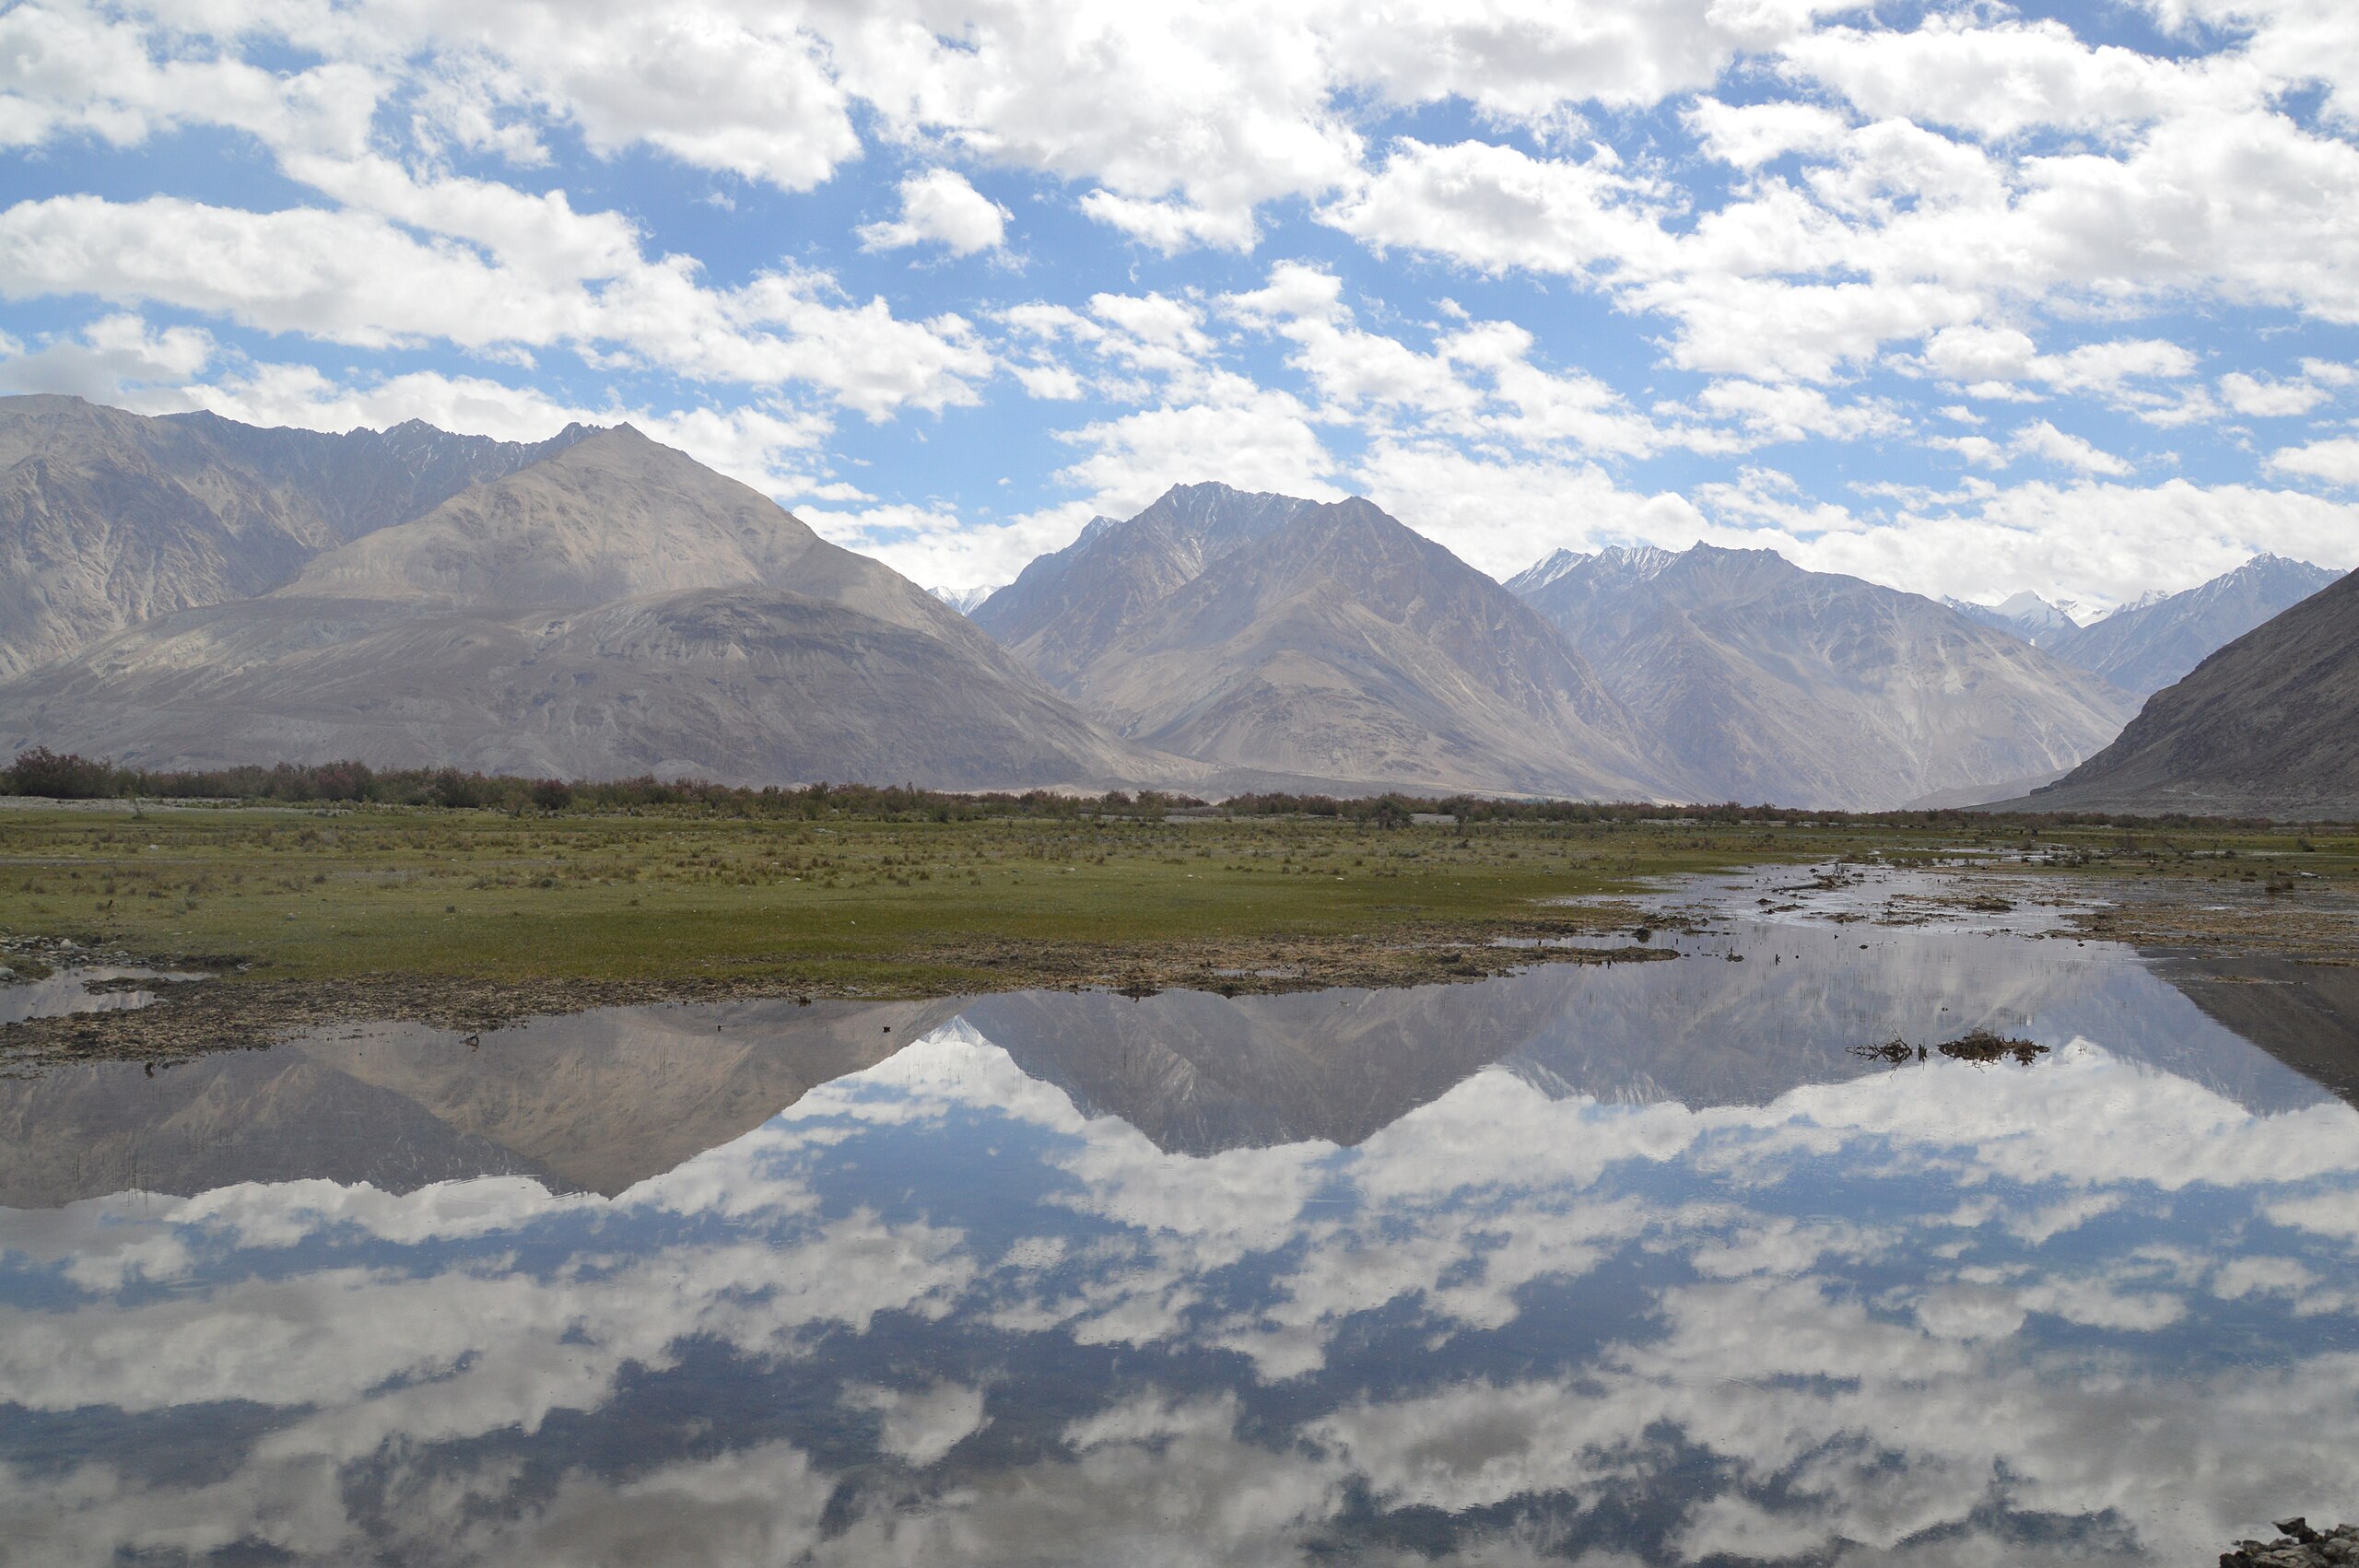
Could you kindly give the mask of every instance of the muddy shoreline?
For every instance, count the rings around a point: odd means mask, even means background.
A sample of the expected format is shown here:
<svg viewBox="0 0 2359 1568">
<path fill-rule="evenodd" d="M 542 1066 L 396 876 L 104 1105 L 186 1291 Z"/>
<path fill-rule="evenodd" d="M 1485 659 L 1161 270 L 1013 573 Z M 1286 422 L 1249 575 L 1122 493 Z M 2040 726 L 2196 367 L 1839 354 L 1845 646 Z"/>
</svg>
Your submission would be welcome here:
<svg viewBox="0 0 2359 1568">
<path fill-rule="evenodd" d="M 158 999 L 145 1008 L 64 1014 L 0 1026 L 0 1072 L 31 1071 L 64 1061 L 176 1059 L 216 1051 L 255 1048 L 330 1028 L 375 1021 L 414 1022 L 464 1034 L 494 1030 L 529 1017 L 671 1001 L 757 999 L 898 1000 L 1018 990 L 1110 990 L 1136 996 L 1180 989 L 1243 995 L 1352 987 L 1386 989 L 1476 981 L 1537 963 L 1608 964 L 1668 960 L 1677 952 L 1636 937 L 1669 925 L 1616 907 L 1604 906 L 1519 921 L 1391 930 L 1383 941 L 1327 936 L 1127 947 L 1014 941 L 910 949 L 886 962 L 956 968 L 973 979 L 953 990 L 765 971 L 616 979 L 557 977 L 520 982 L 402 974 L 363 975 L 333 982 L 281 981 L 234 970 L 235 959 L 215 958 L 213 979 L 144 984 Z M 91 947 L 29 953 L 36 964 L 192 968 L 186 955 L 154 956 Z"/>
</svg>

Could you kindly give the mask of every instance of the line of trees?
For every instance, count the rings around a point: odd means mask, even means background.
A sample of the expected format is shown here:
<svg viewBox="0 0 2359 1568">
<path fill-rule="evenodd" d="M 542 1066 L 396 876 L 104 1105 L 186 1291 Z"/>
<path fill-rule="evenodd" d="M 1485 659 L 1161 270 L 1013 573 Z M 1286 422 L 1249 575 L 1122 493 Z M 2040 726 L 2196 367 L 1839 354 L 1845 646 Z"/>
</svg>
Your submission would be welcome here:
<svg viewBox="0 0 2359 1568">
<path fill-rule="evenodd" d="M 1668 807 L 1660 803 L 1505 800 L 1469 795 L 1426 798 L 1393 792 L 1357 798 L 1263 792 L 1232 797 L 1215 809 L 1193 796 L 1150 790 L 1079 795 L 1051 791 L 953 793 L 904 785 L 830 784 L 750 788 L 643 777 L 594 782 L 490 775 L 456 769 L 378 769 L 358 760 L 155 772 L 41 747 L 21 753 L 0 777 L 0 794 L 63 799 L 233 800 L 256 802 L 375 804 L 546 813 L 687 810 L 720 815 L 950 821 L 1008 816 L 1066 818 L 1109 815 L 1156 819 L 1174 811 L 1238 816 L 1332 818 L 1380 828 L 1405 826 L 1417 814 L 1448 815 L 1461 823 L 1651 824 L 1729 825 L 1856 822 L 1893 825 L 1983 827 L 2021 820 L 2053 826 L 2266 826 L 2261 819 L 2120 816 L 2083 813 L 2009 818 L 1954 810 L 1862 813 L 1730 803 Z"/>
</svg>

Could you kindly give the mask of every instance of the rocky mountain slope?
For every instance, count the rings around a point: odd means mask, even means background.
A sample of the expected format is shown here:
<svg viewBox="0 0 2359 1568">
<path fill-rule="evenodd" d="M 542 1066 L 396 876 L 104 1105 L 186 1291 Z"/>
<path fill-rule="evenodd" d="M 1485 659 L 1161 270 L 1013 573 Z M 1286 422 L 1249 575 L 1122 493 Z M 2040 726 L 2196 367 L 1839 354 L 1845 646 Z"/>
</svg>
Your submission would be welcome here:
<svg viewBox="0 0 2359 1568">
<path fill-rule="evenodd" d="M 1497 584 L 1360 498 L 1324 506 L 1202 486 L 1175 490 L 1129 523 L 1102 525 L 1050 571 L 1030 572 L 978 613 L 978 624 L 994 629 L 1094 715 L 1140 743 L 1212 763 L 1323 778 L 1356 786 L 1630 797 L 1680 794 L 1678 775 L 1560 637 Z"/>
<path fill-rule="evenodd" d="M 135 623 L 176 611 L 252 597 L 288 581 L 314 556 L 386 526 L 412 521 L 469 486 L 499 478 L 560 451 L 590 432 L 580 426 L 530 446 L 445 432 L 421 423 L 334 435 L 299 429 L 259 429 L 201 413 L 152 419 L 65 396 L 0 397 L 0 681 L 75 652 Z"/>
<path fill-rule="evenodd" d="M 2134 605 L 2042 645 L 2061 661 L 2095 673 L 2123 690 L 2142 697 L 2177 682 L 2213 651 L 2333 583 L 2341 574 L 2306 562 L 2263 554 L 2230 572 L 2191 590 Z"/>
<path fill-rule="evenodd" d="M 1859 809 L 1890 808 L 1934 792 L 2051 775 L 2102 747 L 2130 716 L 2130 700 L 2102 682 L 1935 602 L 1848 577 L 1805 571 L 1773 553 L 1698 545 L 1681 555 L 1652 548 L 1610 549 L 1548 577 L 1525 601 L 1564 632 L 1637 722 L 1668 747 L 1679 770 L 1705 798 Z"/>
<path fill-rule="evenodd" d="M 2033 810 L 2220 813 L 2351 820 L 2359 817 L 2359 572 L 2342 578 L 2212 654 L 2183 680 L 2155 694 L 2116 741 L 2055 784 L 2017 803 Z"/>
<path fill-rule="evenodd" d="M 764 497 L 625 427 L 576 441 L 553 457 L 314 558 L 291 583 L 253 599 L 165 614 L 0 689 L 0 744 L 42 743 L 157 767 L 339 758 L 579 778 L 669 774 L 750 783 L 860 780 L 985 788 L 1173 779 L 1187 765 L 1144 754 L 1089 722 L 958 614 L 879 563 L 830 545 Z"/>
<path fill-rule="evenodd" d="M 1146 620 L 1168 597 L 1203 573 L 1215 561 L 1270 534 L 1314 504 L 1307 500 L 1273 494 L 1238 491 L 1218 484 L 1176 486 L 1140 514 L 1123 521 L 1098 517 L 1065 549 L 1035 558 L 1014 582 L 970 613 L 976 623 L 1061 690 L 1074 691 L 1083 671 Z"/>
</svg>

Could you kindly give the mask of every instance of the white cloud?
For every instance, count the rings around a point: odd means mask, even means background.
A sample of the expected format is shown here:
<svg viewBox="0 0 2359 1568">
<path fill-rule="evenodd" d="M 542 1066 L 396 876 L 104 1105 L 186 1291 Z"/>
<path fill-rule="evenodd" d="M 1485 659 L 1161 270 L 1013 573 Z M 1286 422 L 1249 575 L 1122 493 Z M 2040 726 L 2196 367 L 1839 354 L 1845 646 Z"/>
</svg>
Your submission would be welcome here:
<svg viewBox="0 0 2359 1568">
<path fill-rule="evenodd" d="M 1057 434 L 1088 452 L 1058 474 L 1059 482 L 1088 494 L 1094 510 L 1123 517 L 1141 509 L 1171 485 L 1215 478 L 1242 489 L 1273 491 L 1326 499 L 1341 494 L 1326 477 L 1334 467 L 1302 404 L 1287 393 L 1263 389 L 1228 373 L 1207 377 L 1200 400 L 1147 408 Z"/>
<path fill-rule="evenodd" d="M 2268 466 L 2275 471 L 2323 480 L 2340 486 L 2359 485 L 2359 438 L 2337 437 L 2273 451 L 2267 459 Z"/>
<path fill-rule="evenodd" d="M 1992 22 L 1971 14 L 1935 12 L 1911 31 L 1837 27 L 1792 40 L 1781 51 L 1782 66 L 1790 76 L 1835 88 L 1869 118 L 1905 117 L 2002 139 L 2035 127 L 2113 133 L 2187 109 L 2190 98 L 2203 93 L 2205 72 L 2116 46 L 2090 47 L 2059 21 Z M 2234 90 L 2248 95 L 2252 85 L 2239 82 Z"/>
<path fill-rule="evenodd" d="M 2085 439 L 2061 431 L 2044 419 L 2032 422 L 2018 432 L 2014 443 L 2018 450 L 2059 466 L 2070 468 L 2083 474 L 2115 477 L 2123 476 L 2134 471 L 2130 463 L 2094 446 Z"/>
<path fill-rule="evenodd" d="M 195 377 L 213 359 L 217 347 L 209 333 L 182 325 L 157 331 L 136 315 L 113 314 L 91 322 L 78 336 L 55 339 L 29 353 L 14 343 L 0 343 L 0 392 L 63 393 L 146 409 L 155 402 L 158 385 L 170 386 Z"/>
<path fill-rule="evenodd" d="M 16 298 L 87 293 L 115 303 L 158 303 L 221 316 L 251 327 L 370 348 L 440 340 L 475 351 L 560 345 L 651 362 L 698 379 L 770 386 L 799 380 L 821 386 L 845 405 L 877 418 L 905 405 L 931 409 L 976 400 L 971 383 L 992 366 L 967 322 L 952 315 L 920 323 L 897 319 L 884 300 L 844 301 L 823 275 L 769 272 L 733 290 L 707 289 L 684 257 L 650 262 L 605 244 L 569 245 L 563 257 L 486 255 L 450 239 L 420 240 L 373 212 L 295 207 L 266 215 L 158 196 L 128 204 L 72 195 L 21 203 L 0 213 L 0 295 Z M 570 214 L 561 196 L 543 201 L 504 191 L 440 221 L 470 239 L 510 227 L 518 205 L 550 216 Z M 487 195 L 495 187 L 464 187 L 464 195 Z"/>
<path fill-rule="evenodd" d="M 2333 398 L 2333 392 L 2308 379 L 2286 380 L 2259 378 L 2241 372 L 2231 372 L 2220 378 L 2219 385 L 2222 397 L 2237 413 L 2256 417 L 2288 417 L 2301 415 Z"/>
<path fill-rule="evenodd" d="M 865 249 L 886 250 L 938 242 L 954 254 L 966 255 L 997 248 L 1003 243 L 1009 212 L 977 191 L 964 177 L 953 170 L 936 169 L 903 180 L 898 188 L 902 215 L 896 220 L 863 226 L 858 232 Z"/>
</svg>

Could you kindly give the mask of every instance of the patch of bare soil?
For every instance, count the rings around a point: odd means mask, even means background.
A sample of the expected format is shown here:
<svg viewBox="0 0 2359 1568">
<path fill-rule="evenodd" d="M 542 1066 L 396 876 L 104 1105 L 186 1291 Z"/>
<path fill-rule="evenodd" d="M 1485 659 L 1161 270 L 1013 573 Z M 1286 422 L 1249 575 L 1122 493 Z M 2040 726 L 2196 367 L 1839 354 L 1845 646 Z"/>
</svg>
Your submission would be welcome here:
<svg viewBox="0 0 2359 1568">
<path fill-rule="evenodd" d="M 2226 954 L 2282 956 L 2306 962 L 2346 965 L 2359 961 L 2359 897 L 2316 883 L 2251 883 L 2161 878 L 2123 884 L 2088 883 L 2087 892 L 2107 903 L 2071 915 L 2065 935 L 2117 942 L 2146 949 L 2201 950 Z"/>
</svg>

